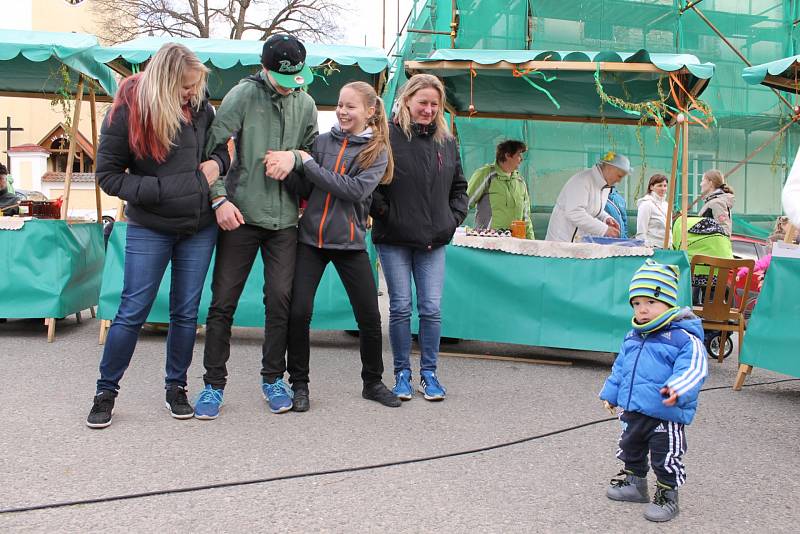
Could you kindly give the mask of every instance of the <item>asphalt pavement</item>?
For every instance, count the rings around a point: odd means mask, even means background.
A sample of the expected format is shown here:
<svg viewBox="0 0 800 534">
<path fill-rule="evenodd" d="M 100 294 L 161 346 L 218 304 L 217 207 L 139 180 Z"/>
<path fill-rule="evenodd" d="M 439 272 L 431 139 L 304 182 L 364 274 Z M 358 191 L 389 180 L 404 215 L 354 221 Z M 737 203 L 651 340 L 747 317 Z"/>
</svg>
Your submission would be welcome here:
<svg viewBox="0 0 800 534">
<path fill-rule="evenodd" d="M 98 344 L 99 321 L 59 320 L 56 341 L 49 345 L 41 321 L 14 319 L 0 325 L 2 372 L 0 376 L 3 428 L 0 434 L 0 532 L 91 532 L 196 531 L 247 532 L 583 532 L 654 531 L 662 528 L 642 518 L 644 505 L 609 502 L 604 488 L 621 467 L 614 456 L 620 428 L 596 399 L 614 355 L 466 341 L 443 346 L 443 350 L 557 361 L 569 366 L 441 356 L 439 375 L 448 392 L 445 402 L 429 403 L 419 395 L 394 410 L 360 398 L 358 339 L 343 332 L 312 332 L 311 411 L 304 413 L 269 414 L 259 386 L 261 331 L 235 328 L 224 407 L 215 421 L 173 420 L 163 404 L 164 334 L 144 332 L 121 386 L 112 426 L 102 430 L 88 429 L 84 422 L 90 407 L 102 348 Z M 725 532 L 797 532 L 799 528 L 800 462 L 798 443 L 800 381 L 782 381 L 788 377 L 756 369 L 741 392 L 732 391 L 736 367 L 735 356 L 720 364 L 711 361 L 704 391 L 695 422 L 687 430 L 687 483 L 680 490 L 681 515 L 666 527 L 672 531 Z M 200 333 L 188 379 L 191 397 L 202 387 L 202 349 L 205 335 Z M 392 384 L 388 335 L 384 333 L 385 382 Z"/>
</svg>

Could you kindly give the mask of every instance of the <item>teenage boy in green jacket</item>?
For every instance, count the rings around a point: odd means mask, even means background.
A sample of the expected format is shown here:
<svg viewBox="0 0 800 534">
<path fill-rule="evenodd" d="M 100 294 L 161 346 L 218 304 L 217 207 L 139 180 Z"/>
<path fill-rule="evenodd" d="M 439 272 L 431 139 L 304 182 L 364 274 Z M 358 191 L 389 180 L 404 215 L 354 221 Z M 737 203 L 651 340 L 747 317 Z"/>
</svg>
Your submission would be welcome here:
<svg viewBox="0 0 800 534">
<path fill-rule="evenodd" d="M 534 239 L 533 229 L 530 212 L 530 197 L 526 183 L 518 170 L 527 147 L 522 141 L 507 140 L 496 146 L 496 163 L 485 165 L 476 170 L 469 180 L 467 194 L 469 198 L 469 207 L 478 206 L 475 221 L 476 228 L 485 229 L 510 229 L 512 220 L 522 220 L 526 224 L 526 239 Z"/>
<path fill-rule="evenodd" d="M 221 231 L 218 238 L 212 286 L 212 301 L 208 312 L 204 357 L 205 387 L 195 403 L 195 418 L 214 419 L 219 414 L 227 375 L 226 363 L 230 354 L 231 325 L 240 296 L 259 249 L 264 263 L 265 339 L 262 348 L 262 391 L 271 412 L 279 413 L 291 410 L 293 393 L 283 379 L 286 368 L 285 357 L 291 292 L 295 265 L 298 213 L 297 198 L 284 189 L 282 182 L 270 179 L 265 174 L 264 158 L 269 150 L 309 150 L 318 133 L 316 106 L 313 99 L 299 88 L 313 82 L 313 75 L 307 65 L 305 48 L 299 40 L 289 35 L 273 35 L 264 44 L 261 61 L 263 68 L 259 73 L 244 79 L 224 97 L 211 128 L 207 148 L 233 137 L 235 145 L 235 154 L 230 171 L 211 188 L 212 203 Z M 295 170 L 303 168 L 301 158 L 296 155 Z"/>
</svg>

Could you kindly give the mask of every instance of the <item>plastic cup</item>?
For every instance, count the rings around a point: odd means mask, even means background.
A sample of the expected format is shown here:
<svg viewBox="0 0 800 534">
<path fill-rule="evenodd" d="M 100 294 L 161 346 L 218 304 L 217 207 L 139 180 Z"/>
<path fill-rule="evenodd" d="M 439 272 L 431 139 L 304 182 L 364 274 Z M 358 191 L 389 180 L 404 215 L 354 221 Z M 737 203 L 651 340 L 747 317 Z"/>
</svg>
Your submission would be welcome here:
<svg viewBox="0 0 800 534">
<path fill-rule="evenodd" d="M 516 238 L 525 239 L 526 237 L 526 225 L 524 221 L 520 220 L 515 220 L 511 222 L 511 235 Z"/>
</svg>

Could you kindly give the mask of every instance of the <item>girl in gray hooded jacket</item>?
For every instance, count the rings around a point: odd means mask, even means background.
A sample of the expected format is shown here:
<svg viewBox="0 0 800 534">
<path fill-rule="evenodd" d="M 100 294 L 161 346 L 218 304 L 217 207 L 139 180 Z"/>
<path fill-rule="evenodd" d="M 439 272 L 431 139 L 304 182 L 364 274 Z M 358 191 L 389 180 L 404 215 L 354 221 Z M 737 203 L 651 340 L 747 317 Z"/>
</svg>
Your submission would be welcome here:
<svg viewBox="0 0 800 534">
<path fill-rule="evenodd" d="M 400 401 L 382 382 L 383 368 L 381 322 L 375 282 L 365 244 L 367 222 L 373 192 L 378 185 L 390 183 L 393 166 L 388 139 L 388 126 L 383 103 L 369 84 L 362 82 L 351 82 L 341 89 L 336 112 L 338 123 L 328 133 L 322 134 L 315 141 L 310 154 L 300 151 L 303 162 L 303 174 L 291 173 L 284 178 L 284 186 L 308 201 L 299 223 L 298 244 L 290 317 L 287 367 L 294 394 L 293 407 L 294 411 L 306 411 L 309 407 L 308 387 L 310 350 L 309 333 L 315 295 L 327 264 L 332 261 L 347 292 L 359 327 L 362 367 L 363 397 L 391 407 L 399 407 Z M 280 175 L 275 166 L 285 155 L 270 152 L 266 159 L 268 176 Z"/>
</svg>

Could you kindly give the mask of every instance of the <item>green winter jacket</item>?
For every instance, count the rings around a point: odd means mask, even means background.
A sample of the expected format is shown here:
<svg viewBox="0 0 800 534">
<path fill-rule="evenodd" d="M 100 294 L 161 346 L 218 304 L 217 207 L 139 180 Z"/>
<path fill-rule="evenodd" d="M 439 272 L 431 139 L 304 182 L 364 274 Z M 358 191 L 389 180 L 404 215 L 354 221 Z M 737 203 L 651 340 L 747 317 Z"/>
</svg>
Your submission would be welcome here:
<svg viewBox="0 0 800 534">
<path fill-rule="evenodd" d="M 290 150 L 301 149 L 309 152 L 318 132 L 316 107 L 314 101 L 306 92 L 296 91 L 284 96 L 274 89 L 262 71 L 240 81 L 223 99 L 210 130 L 206 150 L 210 150 L 234 135 L 235 153 L 229 172 L 211 187 L 212 197 L 225 196 L 239 208 L 246 223 L 272 230 L 288 228 L 296 225 L 298 220 L 298 209 L 296 196 L 285 189 L 283 183 L 266 177 L 263 159 L 268 150 Z M 295 171 L 302 169 L 302 160 L 296 155 Z"/>
<path fill-rule="evenodd" d="M 533 228 L 530 213 L 530 198 L 526 184 L 520 173 L 516 170 L 509 174 L 505 173 L 496 163 L 485 165 L 474 172 L 469 181 L 467 192 L 470 208 L 477 205 L 477 210 L 475 222 L 477 228 L 510 229 L 512 220 L 523 220 L 526 224 L 526 238 L 534 239 Z"/>
</svg>

